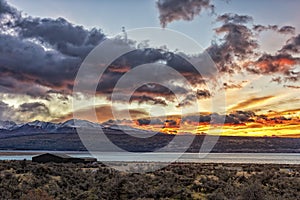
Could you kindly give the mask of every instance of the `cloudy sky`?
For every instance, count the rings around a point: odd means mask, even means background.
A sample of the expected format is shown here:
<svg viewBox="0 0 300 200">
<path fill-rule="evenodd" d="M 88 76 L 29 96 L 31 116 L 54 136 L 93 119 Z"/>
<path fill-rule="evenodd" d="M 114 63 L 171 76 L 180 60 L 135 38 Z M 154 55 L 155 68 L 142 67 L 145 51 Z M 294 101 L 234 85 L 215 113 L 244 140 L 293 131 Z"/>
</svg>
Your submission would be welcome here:
<svg viewBox="0 0 300 200">
<path fill-rule="evenodd" d="M 211 99 L 216 98 L 219 90 L 224 90 L 226 97 L 226 113 L 218 113 L 225 118 L 224 135 L 299 136 L 300 120 L 299 82 L 300 76 L 300 27 L 298 10 L 300 2 L 292 0 L 283 1 L 279 0 L 244 1 L 234 0 L 201 0 L 189 1 L 173 0 L 145 1 L 81 1 L 43 0 L 39 1 L 29 0 L 0 0 L 0 120 L 10 120 L 22 123 L 37 120 L 60 122 L 73 117 L 72 101 L 80 99 L 82 103 L 76 110 L 84 119 L 91 120 L 90 112 L 95 106 L 99 122 L 121 123 L 141 128 L 158 130 L 170 133 L 177 133 L 180 122 L 184 127 L 184 132 L 205 133 L 212 118 L 211 111 Z M 174 50 L 168 46 L 164 48 L 153 47 L 131 38 L 126 39 L 121 27 L 128 31 L 128 38 L 131 29 L 147 27 L 158 27 L 171 29 L 184 34 L 200 44 L 215 64 L 222 88 L 207 88 L 205 82 L 213 79 L 195 72 L 192 66 L 181 58 L 182 53 L 194 60 L 199 60 L 204 53 L 185 50 Z M 192 90 L 187 89 L 185 85 L 174 77 L 166 78 L 165 83 L 170 85 L 171 89 L 155 83 L 140 86 L 131 97 L 128 103 L 120 96 L 113 108 L 111 104 L 111 95 L 118 81 L 125 74 L 138 66 L 147 63 L 164 63 L 182 74 L 190 83 Z M 94 93 L 88 90 L 73 92 L 74 82 L 78 69 L 88 54 L 98 45 L 110 39 L 120 46 L 130 47 L 135 50 L 115 60 L 104 72 Z M 119 112 L 117 120 L 112 114 L 112 108 Z M 129 108 L 132 120 L 126 119 L 126 113 Z M 85 83 L 89 84 L 95 80 L 86 79 Z M 195 104 L 199 106 L 200 110 L 194 111 Z M 112 38 L 119 33 L 122 38 Z M 150 121 L 150 115 L 156 116 Z M 160 116 L 167 115 L 167 120 Z M 179 100 L 174 93 L 180 95 Z"/>
</svg>

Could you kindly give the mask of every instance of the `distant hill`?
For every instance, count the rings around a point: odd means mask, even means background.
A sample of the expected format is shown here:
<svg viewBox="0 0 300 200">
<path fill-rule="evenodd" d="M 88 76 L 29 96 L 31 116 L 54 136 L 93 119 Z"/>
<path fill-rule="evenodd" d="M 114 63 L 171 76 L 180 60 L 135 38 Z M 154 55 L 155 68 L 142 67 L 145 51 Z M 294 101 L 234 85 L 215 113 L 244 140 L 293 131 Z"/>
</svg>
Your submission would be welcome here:
<svg viewBox="0 0 300 200">
<path fill-rule="evenodd" d="M 0 121 L 0 149 L 5 150 L 35 150 L 68 151 L 85 151 L 86 149 L 82 143 L 76 130 L 79 128 L 84 131 L 84 134 L 89 134 L 94 132 L 101 128 L 106 136 L 112 142 L 119 147 L 125 150 L 135 152 L 152 152 L 162 148 L 169 144 L 175 136 L 161 133 L 154 134 L 153 132 L 138 129 L 127 126 L 120 127 L 115 125 L 104 125 L 82 120 L 73 119 L 62 123 L 56 123 L 37 121 L 21 124 L 17 124 L 13 122 L 4 121 Z M 283 138 L 261 137 L 220 137 L 212 152 L 222 152 L 226 153 L 235 152 L 242 152 L 285 153 L 300 153 L 300 139 L 296 138 Z M 181 135 L 179 140 L 183 143 L 177 143 L 164 150 L 172 152 L 187 150 L 189 152 L 199 152 L 205 136 L 201 135 L 195 136 L 193 142 L 189 147 L 184 146 L 184 141 L 192 135 Z M 148 138 L 134 137 L 141 135 L 149 134 Z M 126 134 L 122 130 L 132 133 L 134 136 Z"/>
</svg>

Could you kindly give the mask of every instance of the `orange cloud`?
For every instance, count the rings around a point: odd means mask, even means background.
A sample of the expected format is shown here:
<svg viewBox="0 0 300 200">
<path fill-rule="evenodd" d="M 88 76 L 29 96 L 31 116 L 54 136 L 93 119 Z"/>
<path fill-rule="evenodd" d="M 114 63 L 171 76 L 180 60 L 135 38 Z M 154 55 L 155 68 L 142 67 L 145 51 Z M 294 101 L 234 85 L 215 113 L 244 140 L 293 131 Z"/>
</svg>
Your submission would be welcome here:
<svg viewBox="0 0 300 200">
<path fill-rule="evenodd" d="M 96 114 L 98 121 L 95 121 L 101 123 L 112 119 L 115 120 L 115 117 L 112 112 L 112 107 L 109 105 L 102 105 L 100 106 L 95 107 L 97 108 L 91 107 L 87 108 L 76 111 L 77 115 L 83 116 L 80 118 L 82 119 L 95 122 L 94 118 L 91 115 L 91 113 L 96 112 Z M 132 119 L 142 118 L 144 117 L 148 117 L 149 115 L 147 112 L 141 109 L 138 110 L 134 109 L 129 109 L 129 112 Z M 66 115 L 60 117 L 60 118 L 53 120 L 56 122 L 60 122 L 68 120 L 73 118 L 73 112 L 71 112 Z M 122 110 L 116 109 L 118 114 L 119 120 L 122 120 L 126 115 L 127 110 Z"/>
<path fill-rule="evenodd" d="M 296 58 L 288 54 L 284 54 L 282 53 L 277 55 L 263 54 L 257 61 L 253 61 L 246 63 L 245 62 L 246 69 L 250 72 L 258 74 L 265 74 L 282 73 L 286 75 L 290 75 L 290 70 L 292 70 L 295 65 L 299 64 L 299 58 Z"/>
<path fill-rule="evenodd" d="M 230 109 L 231 111 L 244 109 L 256 104 L 263 102 L 270 99 L 274 97 L 275 96 L 265 96 L 263 97 L 257 97 L 249 99 L 248 99 L 237 104 Z"/>
<path fill-rule="evenodd" d="M 225 121 L 223 125 L 219 127 L 222 131 L 221 135 L 226 136 L 239 136 L 274 137 L 272 136 L 281 137 L 298 137 L 300 128 L 300 120 L 299 115 L 295 115 L 290 117 L 285 117 L 284 114 L 289 113 L 295 113 L 300 112 L 300 109 L 293 109 L 280 112 L 276 112 L 276 115 L 257 115 L 251 111 L 238 111 L 232 112 L 226 115 Z M 211 114 L 206 115 L 196 114 L 195 115 L 183 116 L 172 116 L 172 120 L 168 119 L 168 115 L 164 120 L 159 120 L 160 125 L 147 123 L 142 124 L 135 124 L 135 127 L 143 129 L 156 131 L 163 132 L 167 134 L 180 134 L 184 133 L 201 134 L 214 134 L 210 132 L 210 122 L 211 118 L 209 117 Z M 257 98 L 251 101 L 258 102 L 264 99 L 269 99 L 265 97 L 266 98 Z M 159 119 L 153 118 L 154 121 Z"/>
</svg>

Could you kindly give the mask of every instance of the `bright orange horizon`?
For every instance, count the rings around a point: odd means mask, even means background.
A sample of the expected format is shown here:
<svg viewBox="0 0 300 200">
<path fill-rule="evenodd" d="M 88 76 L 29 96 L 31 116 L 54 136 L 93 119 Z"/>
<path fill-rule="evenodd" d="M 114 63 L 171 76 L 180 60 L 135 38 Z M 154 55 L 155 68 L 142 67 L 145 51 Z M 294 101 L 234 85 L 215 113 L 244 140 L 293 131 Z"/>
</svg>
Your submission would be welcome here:
<svg viewBox="0 0 300 200">
<path fill-rule="evenodd" d="M 250 111 L 232 111 L 227 113 L 225 119 L 224 124 L 216 124 L 212 125 L 210 124 L 211 120 L 209 119 L 210 113 L 206 112 L 200 113 L 195 113 L 183 115 L 169 115 L 157 117 L 149 117 L 149 113 L 144 111 L 130 110 L 132 120 L 124 119 L 114 120 L 110 121 L 113 117 L 111 109 L 108 105 L 102 107 L 97 107 L 96 110 L 98 121 L 94 121 L 99 123 L 125 125 L 140 129 L 147 130 L 169 134 L 183 134 L 187 133 L 204 135 L 207 134 L 215 134 L 216 131 L 220 130 L 221 131 L 216 133 L 222 136 L 237 136 L 268 137 L 289 137 L 300 138 L 300 110 L 298 109 L 279 111 L 281 112 L 270 111 L 266 114 L 262 113 L 257 114 Z M 92 121 L 92 118 L 88 117 L 93 110 L 83 110 L 83 119 Z M 73 118 L 72 114 L 67 116 L 69 117 L 58 120 L 61 122 Z M 201 118 L 200 123 L 195 120 L 199 118 Z"/>
<path fill-rule="evenodd" d="M 141 125 L 136 121 L 132 126 L 136 128 L 161 132 L 169 134 L 180 134 L 184 133 L 201 134 L 214 134 L 209 132 L 209 128 L 214 130 L 218 129 L 222 130 L 220 136 L 240 136 L 263 137 L 287 137 L 300 138 L 300 114 L 286 115 L 280 115 L 274 116 L 274 114 L 268 115 L 250 118 L 247 122 L 242 122 L 238 124 L 230 123 L 224 123 L 224 125 L 210 125 L 209 122 L 203 122 L 199 123 L 191 122 L 184 122 L 180 124 L 180 119 L 174 120 L 177 124 L 164 123 L 164 125 Z"/>
</svg>

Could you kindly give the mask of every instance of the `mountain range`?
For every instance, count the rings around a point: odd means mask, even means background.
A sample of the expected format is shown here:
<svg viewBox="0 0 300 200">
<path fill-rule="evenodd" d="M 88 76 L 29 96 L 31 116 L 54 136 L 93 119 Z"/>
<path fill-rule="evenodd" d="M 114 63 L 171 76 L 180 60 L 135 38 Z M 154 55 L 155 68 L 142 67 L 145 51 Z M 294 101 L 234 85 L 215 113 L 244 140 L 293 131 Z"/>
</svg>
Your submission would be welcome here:
<svg viewBox="0 0 300 200">
<path fill-rule="evenodd" d="M 40 133 L 40 134 L 45 133 L 76 133 L 76 129 L 79 128 L 86 130 L 91 131 L 99 129 L 106 130 L 105 132 L 112 132 L 117 133 L 123 131 L 129 132 L 137 134 L 141 134 L 154 133 L 146 130 L 139 129 L 124 125 L 108 124 L 107 123 L 103 124 L 96 123 L 85 120 L 76 119 L 72 119 L 67 121 L 59 123 L 47 122 L 37 120 L 32 122 L 18 124 L 12 121 L 0 121 L 0 138 L 3 138 L 20 135 L 30 135 Z"/>
<path fill-rule="evenodd" d="M 78 119 L 73 119 L 60 123 L 54 123 L 50 122 L 36 121 L 20 124 L 9 121 L 0 121 L 0 150 L 38 150 L 61 151 L 87 151 L 81 140 L 76 130 L 79 128 L 86 134 L 91 133 L 101 128 L 110 141 L 119 147 L 127 151 L 136 152 L 152 152 L 166 146 L 171 142 L 171 146 L 165 151 L 170 152 L 183 151 L 192 152 L 199 152 L 205 137 L 204 135 L 196 135 L 191 145 L 185 146 L 184 142 L 190 134 L 184 135 L 180 135 L 176 143 L 172 143 L 174 135 L 165 134 L 161 133 L 153 134 L 153 132 L 134 128 L 129 126 L 123 126 L 112 124 L 100 124 Z M 283 138 L 261 137 L 228 137 L 224 136 L 219 138 L 217 143 L 211 152 L 220 153 L 258 153 L 300 153 L 300 138 Z M 98 144 L 102 146 L 106 144 L 106 140 Z M 145 135 L 150 137 L 138 137 L 142 134 Z M 132 133 L 129 135 L 125 133 Z"/>
<path fill-rule="evenodd" d="M 91 122 L 84 120 L 72 119 L 62 123 L 58 123 L 46 122 L 37 120 L 32 122 L 18 124 L 14 122 L 10 121 L 0 121 L 0 131 L 7 130 L 13 131 L 14 130 L 20 130 L 29 128 L 43 130 L 51 132 L 51 131 L 58 130 L 62 128 L 75 128 L 79 127 L 92 128 L 103 128 L 103 126 L 99 124 Z"/>
</svg>

